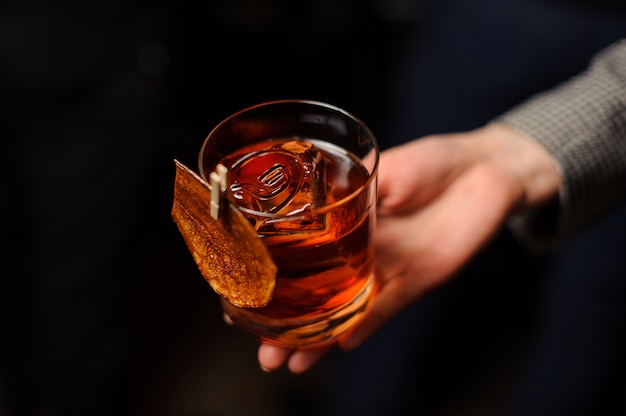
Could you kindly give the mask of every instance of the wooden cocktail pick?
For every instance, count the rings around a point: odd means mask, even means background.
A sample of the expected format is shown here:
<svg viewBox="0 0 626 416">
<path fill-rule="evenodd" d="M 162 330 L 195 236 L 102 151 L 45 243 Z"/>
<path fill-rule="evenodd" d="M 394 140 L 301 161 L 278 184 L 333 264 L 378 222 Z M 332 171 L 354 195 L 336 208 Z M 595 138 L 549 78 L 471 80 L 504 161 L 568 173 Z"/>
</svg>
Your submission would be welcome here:
<svg viewBox="0 0 626 416">
<path fill-rule="evenodd" d="M 223 196 L 226 187 L 224 167 L 210 175 L 211 185 L 179 161 L 175 160 L 176 171 L 173 206 L 171 214 L 191 253 L 201 273 L 213 289 L 235 306 L 255 308 L 265 306 L 272 298 L 275 286 L 277 268 L 267 248 L 251 225 L 236 207 L 228 203 Z"/>
</svg>

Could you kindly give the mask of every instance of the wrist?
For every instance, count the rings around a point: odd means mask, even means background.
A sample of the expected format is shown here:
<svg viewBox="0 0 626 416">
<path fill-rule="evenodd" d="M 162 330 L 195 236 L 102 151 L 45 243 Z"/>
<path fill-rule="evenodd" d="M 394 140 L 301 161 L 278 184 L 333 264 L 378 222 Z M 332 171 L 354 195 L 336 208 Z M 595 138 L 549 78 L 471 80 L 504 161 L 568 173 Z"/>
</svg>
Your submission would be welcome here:
<svg viewBox="0 0 626 416">
<path fill-rule="evenodd" d="M 532 138 L 523 133 L 503 124 L 493 123 L 472 132 L 475 142 L 469 144 L 476 149 L 483 162 L 495 165 L 502 174 L 508 176 L 512 187 L 520 187 L 515 199 L 512 204 L 512 212 L 535 210 L 556 200 L 562 180 L 558 165 L 550 153 L 540 144 Z"/>
</svg>

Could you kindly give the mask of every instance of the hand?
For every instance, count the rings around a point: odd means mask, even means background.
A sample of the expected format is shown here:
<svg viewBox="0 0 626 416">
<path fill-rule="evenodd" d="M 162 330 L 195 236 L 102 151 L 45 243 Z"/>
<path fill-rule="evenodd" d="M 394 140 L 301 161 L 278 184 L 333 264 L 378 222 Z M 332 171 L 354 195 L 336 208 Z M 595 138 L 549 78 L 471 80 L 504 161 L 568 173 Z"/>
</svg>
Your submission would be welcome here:
<svg viewBox="0 0 626 416">
<path fill-rule="evenodd" d="M 511 212 L 536 208 L 556 198 L 561 179 L 549 154 L 534 141 L 506 127 L 494 124 L 468 133 L 426 137 L 381 153 L 379 176 L 378 223 L 375 235 L 378 292 L 366 316 L 350 331 L 337 341 L 341 348 L 347 351 L 357 347 L 381 326 L 433 288 L 443 284 L 465 265 L 499 231 Z M 264 344 L 259 347 L 258 359 L 263 369 L 270 371 L 286 364 L 293 373 L 301 373 L 307 370 L 335 345 L 296 349 L 281 348 Z"/>
</svg>

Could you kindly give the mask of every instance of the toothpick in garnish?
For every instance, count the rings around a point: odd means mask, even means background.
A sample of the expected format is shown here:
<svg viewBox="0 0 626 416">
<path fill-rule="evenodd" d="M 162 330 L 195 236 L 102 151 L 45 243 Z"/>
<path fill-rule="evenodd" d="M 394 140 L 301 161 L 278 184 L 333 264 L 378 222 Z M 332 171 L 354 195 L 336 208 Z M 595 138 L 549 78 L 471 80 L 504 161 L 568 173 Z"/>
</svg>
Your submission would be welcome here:
<svg viewBox="0 0 626 416">
<path fill-rule="evenodd" d="M 216 172 L 218 173 L 220 180 L 221 187 L 221 191 L 225 193 L 227 188 L 227 177 L 228 169 L 221 163 L 216 166 Z"/>
<path fill-rule="evenodd" d="M 220 202 L 222 194 L 221 188 L 222 189 L 220 177 L 216 172 L 212 172 L 210 175 L 211 194 L 210 209 L 210 214 L 213 219 L 218 220 L 219 216 Z"/>
<path fill-rule="evenodd" d="M 227 176 L 228 170 L 223 164 L 219 164 L 216 166 L 216 170 L 209 175 L 210 179 L 210 183 L 212 188 L 210 210 L 210 214 L 216 221 L 219 217 L 220 208 L 220 204 L 224 197 L 227 187 Z"/>
</svg>

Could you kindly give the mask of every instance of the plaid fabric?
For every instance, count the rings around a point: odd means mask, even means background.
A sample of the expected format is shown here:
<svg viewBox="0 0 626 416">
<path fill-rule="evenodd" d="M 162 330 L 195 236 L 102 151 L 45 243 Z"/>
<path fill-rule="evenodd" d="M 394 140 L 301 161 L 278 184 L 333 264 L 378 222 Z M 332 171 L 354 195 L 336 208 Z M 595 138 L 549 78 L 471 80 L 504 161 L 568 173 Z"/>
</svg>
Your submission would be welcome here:
<svg viewBox="0 0 626 416">
<path fill-rule="evenodd" d="M 548 207 L 540 211 L 511 218 L 510 225 L 518 237 L 532 247 L 541 249 L 553 245 L 569 234 L 584 227 L 622 201 L 626 193 L 626 40 L 622 40 L 596 55 L 588 70 L 554 89 L 538 95 L 495 120 L 508 125 L 529 135 L 542 144 L 554 157 L 562 173 L 564 180 L 557 206 Z"/>
</svg>

